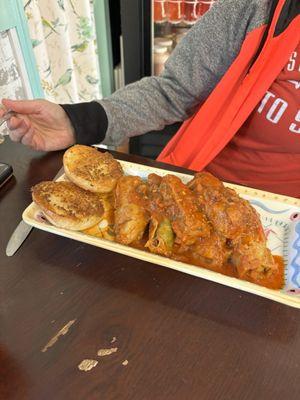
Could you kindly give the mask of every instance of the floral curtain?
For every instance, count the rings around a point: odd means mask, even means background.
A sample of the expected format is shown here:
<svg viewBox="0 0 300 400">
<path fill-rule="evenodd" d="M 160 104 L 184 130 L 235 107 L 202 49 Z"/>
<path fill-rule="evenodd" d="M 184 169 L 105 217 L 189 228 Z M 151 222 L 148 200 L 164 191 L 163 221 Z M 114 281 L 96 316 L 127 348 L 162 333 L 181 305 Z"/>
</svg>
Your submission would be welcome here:
<svg viewBox="0 0 300 400">
<path fill-rule="evenodd" d="M 30 34 L 43 89 L 47 99 L 58 103 L 73 103 L 93 100 L 101 98 L 100 75 L 98 63 L 94 25 L 92 0 L 23 0 L 25 12 L 28 20 Z"/>
</svg>

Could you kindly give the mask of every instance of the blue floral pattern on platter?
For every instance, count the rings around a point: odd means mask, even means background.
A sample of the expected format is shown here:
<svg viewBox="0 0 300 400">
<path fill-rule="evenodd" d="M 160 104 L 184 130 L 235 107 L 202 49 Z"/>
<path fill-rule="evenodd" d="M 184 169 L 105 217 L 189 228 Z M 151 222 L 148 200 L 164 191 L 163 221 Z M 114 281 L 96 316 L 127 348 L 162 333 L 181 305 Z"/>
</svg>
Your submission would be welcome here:
<svg viewBox="0 0 300 400">
<path fill-rule="evenodd" d="M 300 210 L 293 206 L 288 206 L 278 202 L 267 200 L 266 201 L 248 198 L 250 202 L 260 215 L 263 224 L 269 247 L 273 254 L 279 255 L 283 257 L 285 266 L 285 285 L 283 289 L 284 292 L 288 292 L 289 294 L 300 295 Z"/>
<path fill-rule="evenodd" d="M 289 292 L 300 295 L 300 213 L 296 212 L 291 215 L 290 220 L 291 220 L 290 227 L 289 253 L 289 257 L 287 267 L 288 277 L 287 282 L 289 286 L 288 287 Z"/>
</svg>

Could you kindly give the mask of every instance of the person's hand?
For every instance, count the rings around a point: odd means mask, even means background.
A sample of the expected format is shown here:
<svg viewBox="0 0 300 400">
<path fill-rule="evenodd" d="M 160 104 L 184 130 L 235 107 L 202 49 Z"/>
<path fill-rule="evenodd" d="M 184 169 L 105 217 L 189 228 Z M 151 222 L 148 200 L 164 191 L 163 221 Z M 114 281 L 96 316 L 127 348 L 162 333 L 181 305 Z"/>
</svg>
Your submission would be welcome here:
<svg viewBox="0 0 300 400">
<path fill-rule="evenodd" d="M 7 126 L 10 131 L 9 135 L 12 141 L 21 143 L 30 147 L 35 150 L 47 151 L 64 149 L 75 143 L 75 139 L 74 130 L 69 118 L 61 106 L 46 100 L 14 100 L 3 99 L 2 103 L 6 109 L 0 109 L 0 119 L 7 110 L 15 111 L 18 116 L 12 116 L 7 122 Z"/>
</svg>

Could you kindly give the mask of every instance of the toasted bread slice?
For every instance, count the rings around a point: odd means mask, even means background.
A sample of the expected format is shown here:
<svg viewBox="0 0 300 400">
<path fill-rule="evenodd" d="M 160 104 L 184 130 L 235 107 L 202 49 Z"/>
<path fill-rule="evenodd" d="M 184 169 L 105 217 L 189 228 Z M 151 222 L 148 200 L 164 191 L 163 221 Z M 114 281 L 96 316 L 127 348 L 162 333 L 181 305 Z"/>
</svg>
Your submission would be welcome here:
<svg viewBox="0 0 300 400">
<path fill-rule="evenodd" d="M 102 194 L 112 192 L 116 185 L 118 179 L 124 174 L 121 166 L 113 157 L 110 153 L 103 153 L 91 147 L 82 145 L 75 145 L 66 151 L 63 158 L 63 161 L 65 173 L 70 180 L 83 189 Z"/>
<path fill-rule="evenodd" d="M 92 227 L 100 221 L 104 212 L 101 202 L 98 195 L 84 190 L 76 186 L 74 183 L 61 181 L 61 182 L 46 181 L 35 185 L 32 189 L 32 196 L 33 200 L 42 211 L 48 221 L 58 227 L 78 231 Z"/>
</svg>

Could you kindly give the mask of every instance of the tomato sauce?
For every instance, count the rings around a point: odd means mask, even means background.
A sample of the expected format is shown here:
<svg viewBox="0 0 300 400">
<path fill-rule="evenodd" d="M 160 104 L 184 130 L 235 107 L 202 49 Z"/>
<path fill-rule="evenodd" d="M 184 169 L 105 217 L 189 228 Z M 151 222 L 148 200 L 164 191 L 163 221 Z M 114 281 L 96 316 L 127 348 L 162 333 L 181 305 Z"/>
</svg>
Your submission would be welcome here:
<svg viewBox="0 0 300 400">
<path fill-rule="evenodd" d="M 273 256 L 273 258 L 278 268 L 276 273 L 272 274 L 271 276 L 267 276 L 264 278 L 256 281 L 252 280 L 249 279 L 249 281 L 268 288 L 277 290 L 283 288 L 284 284 L 284 262 L 282 257 L 280 256 Z"/>
<path fill-rule="evenodd" d="M 179 252 L 175 243 L 173 250 L 173 254 L 170 258 L 175 260 L 207 269 L 216 272 L 220 273 L 224 275 L 241 279 L 238 275 L 237 271 L 234 265 L 230 263 L 226 263 L 219 267 L 214 266 L 202 259 L 193 257 L 190 252 Z M 272 289 L 277 290 L 281 289 L 284 284 L 284 262 L 282 256 L 272 256 L 278 268 L 276 272 L 270 276 L 266 276 L 261 279 L 256 280 L 250 277 L 244 279 L 252 283 Z M 144 235 L 140 241 L 132 243 L 130 246 L 136 249 L 146 251 L 150 253 L 145 246 L 148 239 L 148 234 L 146 231 Z"/>
</svg>

